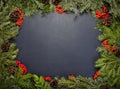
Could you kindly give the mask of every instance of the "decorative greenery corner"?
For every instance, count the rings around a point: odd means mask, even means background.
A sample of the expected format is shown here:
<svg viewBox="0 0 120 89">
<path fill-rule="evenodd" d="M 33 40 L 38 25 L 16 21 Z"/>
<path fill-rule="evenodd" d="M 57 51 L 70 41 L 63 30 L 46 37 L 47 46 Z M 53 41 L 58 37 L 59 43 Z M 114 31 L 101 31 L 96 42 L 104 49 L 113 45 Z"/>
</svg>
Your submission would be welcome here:
<svg viewBox="0 0 120 89">
<path fill-rule="evenodd" d="M 66 0 L 11 0 L 1 0 L 0 3 L 0 56 L 0 89 L 120 89 L 120 9 L 119 0 Z M 19 61 L 15 60 L 18 53 L 19 53 L 19 49 L 17 48 L 15 43 L 11 43 L 10 40 L 15 38 L 18 35 L 20 26 L 21 26 L 24 20 L 24 13 L 26 17 L 27 16 L 30 16 L 34 14 L 39 12 L 39 11 L 43 14 L 44 14 L 55 11 L 60 14 L 64 13 L 71 12 L 75 13 L 75 15 L 86 12 L 91 14 L 94 17 L 98 18 L 98 21 L 96 27 L 102 34 L 98 37 L 101 42 L 102 40 L 102 42 L 101 46 L 97 49 L 100 54 L 100 58 L 96 61 L 96 65 L 95 66 L 99 69 L 92 78 L 86 78 L 79 75 L 78 76 L 70 75 L 67 79 L 65 78 L 60 78 L 56 77 L 52 79 L 50 76 L 48 76 L 44 77 L 29 73 L 27 73 L 27 69 L 26 66 Z"/>
</svg>

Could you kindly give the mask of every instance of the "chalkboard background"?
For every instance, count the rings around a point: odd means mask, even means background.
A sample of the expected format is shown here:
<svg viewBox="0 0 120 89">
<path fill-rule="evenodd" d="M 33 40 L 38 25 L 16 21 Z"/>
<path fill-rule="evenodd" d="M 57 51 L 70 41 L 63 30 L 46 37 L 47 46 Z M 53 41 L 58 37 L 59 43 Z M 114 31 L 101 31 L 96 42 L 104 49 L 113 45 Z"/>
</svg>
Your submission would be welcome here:
<svg viewBox="0 0 120 89">
<path fill-rule="evenodd" d="M 94 66 L 96 61 L 98 57 L 98 52 L 97 54 L 96 49 L 99 45 L 101 43 L 97 40 L 99 33 L 96 29 L 95 31 L 94 28 L 96 24 L 96 19 L 87 14 L 84 14 L 76 17 L 74 14 L 65 14 L 50 13 L 49 15 L 43 16 L 39 14 L 34 15 L 30 17 L 25 17 L 24 23 L 21 28 L 19 34 L 19 35 L 15 40 L 16 44 L 17 42 L 17 46 L 20 50 L 20 53 L 19 53 L 17 58 L 23 63 L 27 66 L 29 72 L 34 73 L 45 76 L 47 75 L 54 76 L 66 76 L 70 74 L 76 74 L 74 75 L 80 74 L 83 76 L 90 77 L 94 74 L 96 70 Z"/>
</svg>

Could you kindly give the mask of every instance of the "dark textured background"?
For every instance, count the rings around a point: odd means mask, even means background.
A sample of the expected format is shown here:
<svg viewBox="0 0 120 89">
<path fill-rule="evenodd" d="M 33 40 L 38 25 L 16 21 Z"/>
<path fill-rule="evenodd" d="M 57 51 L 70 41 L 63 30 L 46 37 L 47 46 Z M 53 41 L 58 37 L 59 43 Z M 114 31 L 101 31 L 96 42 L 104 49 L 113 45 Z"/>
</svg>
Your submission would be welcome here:
<svg viewBox="0 0 120 89">
<path fill-rule="evenodd" d="M 94 73 L 96 69 L 94 67 L 95 61 L 96 61 L 98 57 L 98 53 L 96 52 L 96 48 L 98 47 L 100 43 L 97 39 L 99 32 L 96 30 L 94 30 L 94 26 L 96 25 L 96 19 L 87 14 L 84 14 L 76 17 L 74 14 L 62 14 L 62 15 L 55 13 L 51 13 L 45 16 L 42 16 L 39 14 L 28 17 L 25 18 L 23 26 L 21 28 L 19 35 L 15 40 L 17 44 L 17 46 L 20 50 L 20 52 L 18 56 L 18 59 L 22 61 L 27 67 L 29 71 L 29 72 L 34 73 L 41 75 L 60 76 L 66 76 L 70 74 L 81 74 L 82 76 L 91 77 Z"/>
</svg>

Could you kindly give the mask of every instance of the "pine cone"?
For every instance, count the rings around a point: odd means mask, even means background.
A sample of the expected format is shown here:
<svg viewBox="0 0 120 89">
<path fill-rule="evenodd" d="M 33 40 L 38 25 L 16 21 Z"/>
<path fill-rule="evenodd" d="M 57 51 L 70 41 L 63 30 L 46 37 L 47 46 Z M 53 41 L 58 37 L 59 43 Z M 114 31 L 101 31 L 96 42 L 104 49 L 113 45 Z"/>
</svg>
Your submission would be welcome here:
<svg viewBox="0 0 120 89">
<path fill-rule="evenodd" d="M 52 0 L 52 2 L 54 5 L 58 5 L 61 1 L 62 0 Z"/>
<path fill-rule="evenodd" d="M 110 17 L 103 19 L 103 23 L 102 21 L 103 25 L 109 26 L 110 24 L 111 26 L 112 21 Z"/>
<path fill-rule="evenodd" d="M 54 88 L 56 88 L 58 85 L 58 81 L 57 80 L 53 80 L 50 82 L 50 86 Z"/>
<path fill-rule="evenodd" d="M 46 4 L 44 5 L 49 5 L 49 0 L 42 0 L 42 3 Z"/>
<path fill-rule="evenodd" d="M 15 11 L 11 13 L 10 16 L 10 20 L 14 22 L 17 22 L 18 18 L 19 20 L 20 14 L 18 11 Z"/>
<path fill-rule="evenodd" d="M 99 88 L 102 89 L 109 89 L 111 88 L 107 85 L 103 85 Z"/>
<path fill-rule="evenodd" d="M 13 66 L 9 66 L 8 71 L 10 74 L 14 74 L 15 72 L 15 67 Z"/>
<path fill-rule="evenodd" d="M 6 42 L 8 43 L 4 43 L 1 47 L 2 51 L 4 52 L 8 52 L 10 45 L 10 43 Z"/>
<path fill-rule="evenodd" d="M 117 50 L 115 53 L 117 57 L 120 57 L 120 50 Z"/>
</svg>

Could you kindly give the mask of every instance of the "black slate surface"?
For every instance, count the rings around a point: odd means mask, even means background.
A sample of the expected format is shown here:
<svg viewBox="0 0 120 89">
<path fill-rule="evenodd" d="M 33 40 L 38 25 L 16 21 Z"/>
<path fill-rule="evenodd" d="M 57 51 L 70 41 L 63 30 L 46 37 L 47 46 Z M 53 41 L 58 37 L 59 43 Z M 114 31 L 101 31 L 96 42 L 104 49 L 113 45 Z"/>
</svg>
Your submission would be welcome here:
<svg viewBox="0 0 120 89">
<path fill-rule="evenodd" d="M 96 52 L 96 48 L 98 47 L 100 43 L 97 39 L 99 32 L 96 30 L 94 30 L 94 26 L 96 25 L 96 19 L 87 14 L 85 14 L 75 17 L 75 15 L 73 14 L 63 14 L 51 13 L 45 16 L 42 16 L 39 14 L 34 15 L 30 17 L 26 17 L 20 31 L 19 35 L 16 39 L 15 42 L 17 43 L 17 47 L 21 50 L 17 58 L 25 64 L 30 72 L 33 73 L 46 76 L 46 75 L 55 76 L 66 76 L 70 74 L 80 74 L 87 77 L 92 77 L 92 76 L 96 70 L 94 66 L 95 62 L 96 61 L 98 57 L 98 53 Z"/>
</svg>

